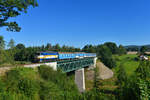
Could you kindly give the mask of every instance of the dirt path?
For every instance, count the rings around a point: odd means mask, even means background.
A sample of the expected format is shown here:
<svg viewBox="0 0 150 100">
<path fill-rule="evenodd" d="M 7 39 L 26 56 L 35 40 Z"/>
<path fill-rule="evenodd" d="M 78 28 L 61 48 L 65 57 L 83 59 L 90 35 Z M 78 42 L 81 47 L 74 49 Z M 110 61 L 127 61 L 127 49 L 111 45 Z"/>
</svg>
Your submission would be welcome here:
<svg viewBox="0 0 150 100">
<path fill-rule="evenodd" d="M 112 78 L 114 73 L 112 73 L 114 72 L 103 64 L 104 63 L 98 62 L 97 65 L 98 69 L 99 67 L 100 77 L 99 75 L 100 79 L 104 79 L 102 80 Z"/>
<path fill-rule="evenodd" d="M 8 71 L 12 68 L 14 67 L 0 67 L 0 76 L 4 75 L 6 71 L 7 72 Z"/>
<path fill-rule="evenodd" d="M 113 71 L 104 65 L 103 63 L 99 62 L 98 61 L 97 66 L 99 69 L 99 78 L 103 80 L 105 79 L 109 79 L 113 77 Z M 87 80 L 93 80 L 94 76 L 94 71 L 92 70 L 87 70 L 86 73 Z"/>
</svg>

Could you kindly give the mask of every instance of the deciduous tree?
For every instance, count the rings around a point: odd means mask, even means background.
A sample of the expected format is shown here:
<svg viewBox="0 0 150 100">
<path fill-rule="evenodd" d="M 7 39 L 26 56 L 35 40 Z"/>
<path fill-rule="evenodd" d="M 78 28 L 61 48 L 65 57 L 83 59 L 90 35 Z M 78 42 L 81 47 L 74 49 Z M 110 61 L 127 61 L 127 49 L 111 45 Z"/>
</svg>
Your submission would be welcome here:
<svg viewBox="0 0 150 100">
<path fill-rule="evenodd" d="M 37 0 L 0 0 L 0 27 L 6 26 L 8 31 L 17 31 L 17 32 L 21 30 L 21 26 L 20 28 L 16 21 L 10 21 L 9 19 L 13 17 L 17 17 L 19 15 L 24 12 L 25 13 L 27 12 L 27 8 L 30 6 L 33 6 L 34 7 L 38 5 L 36 1 Z"/>
</svg>

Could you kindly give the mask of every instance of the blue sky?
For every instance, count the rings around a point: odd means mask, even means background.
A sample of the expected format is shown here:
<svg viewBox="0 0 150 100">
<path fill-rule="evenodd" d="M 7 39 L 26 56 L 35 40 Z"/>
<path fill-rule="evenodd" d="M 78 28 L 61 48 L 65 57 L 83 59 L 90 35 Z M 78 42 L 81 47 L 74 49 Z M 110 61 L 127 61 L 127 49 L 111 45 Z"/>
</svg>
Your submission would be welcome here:
<svg viewBox="0 0 150 100">
<path fill-rule="evenodd" d="M 117 44 L 130 45 L 135 45 L 150 44 L 150 0 L 38 0 L 39 7 L 34 8 L 30 7 L 27 14 L 22 14 L 22 15 L 12 19 L 17 21 L 22 28 L 21 32 L 9 32 L 5 31 L 5 27 L 0 29 L 0 35 L 3 35 L 6 41 L 8 41 L 12 38 L 18 43 L 23 43 L 27 46 L 35 46 L 44 44 L 49 43 L 54 44 L 58 43 L 61 45 L 65 44 L 66 45 L 78 47 L 82 47 L 87 44 L 91 44 L 95 45 L 97 44 L 101 44 L 108 41 L 116 42 Z"/>
</svg>

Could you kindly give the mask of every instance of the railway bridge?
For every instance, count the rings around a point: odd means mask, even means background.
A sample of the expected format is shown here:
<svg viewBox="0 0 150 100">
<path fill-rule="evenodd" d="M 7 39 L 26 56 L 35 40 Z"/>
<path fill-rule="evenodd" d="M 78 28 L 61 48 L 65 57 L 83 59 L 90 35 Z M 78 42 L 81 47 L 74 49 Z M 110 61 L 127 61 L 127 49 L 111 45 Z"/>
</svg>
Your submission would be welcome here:
<svg viewBox="0 0 150 100">
<path fill-rule="evenodd" d="M 32 68 L 42 65 L 46 65 L 51 67 L 55 70 L 60 69 L 64 72 L 66 72 L 66 73 L 74 71 L 75 73 L 75 83 L 76 83 L 78 88 L 80 92 L 84 92 L 85 88 L 85 82 L 84 69 L 85 67 L 89 67 L 94 68 L 96 66 L 96 62 L 97 58 L 95 57 L 89 57 L 85 58 L 77 59 L 73 59 L 58 61 L 54 62 L 42 63 L 36 64 L 24 65 L 24 67 L 32 67 Z"/>
</svg>

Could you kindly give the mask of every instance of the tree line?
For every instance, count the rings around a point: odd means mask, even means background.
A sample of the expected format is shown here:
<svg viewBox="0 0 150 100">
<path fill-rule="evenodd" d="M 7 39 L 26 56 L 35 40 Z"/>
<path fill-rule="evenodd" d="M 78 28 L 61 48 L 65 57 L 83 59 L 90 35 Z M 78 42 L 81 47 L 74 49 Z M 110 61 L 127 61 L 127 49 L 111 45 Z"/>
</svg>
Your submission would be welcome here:
<svg viewBox="0 0 150 100">
<path fill-rule="evenodd" d="M 26 47 L 24 44 L 20 43 L 15 45 L 15 41 L 12 39 L 6 44 L 5 40 L 4 40 L 3 36 L 0 36 L 0 51 L 1 55 L 0 56 L 1 58 L 0 63 L 12 63 L 13 61 L 17 61 L 32 62 L 36 59 L 35 58 L 37 52 L 46 51 L 64 52 L 81 52 L 92 53 L 96 53 L 98 58 L 106 65 L 110 68 L 112 68 L 116 66 L 115 59 L 113 59 L 112 55 L 121 55 L 126 54 L 126 49 L 121 45 L 117 46 L 115 43 L 111 42 L 107 42 L 103 44 L 97 45 L 86 45 L 81 49 L 82 48 L 78 48 L 71 46 L 67 46 L 65 45 L 61 46 L 58 44 L 53 45 L 49 43 L 48 43 L 45 45 L 40 46 Z M 7 60 L 8 59 L 10 60 Z"/>
<path fill-rule="evenodd" d="M 150 45 L 137 46 L 136 45 L 134 46 L 125 46 L 126 50 L 129 51 L 135 51 L 143 53 L 145 52 L 149 52 L 150 50 Z"/>
</svg>

